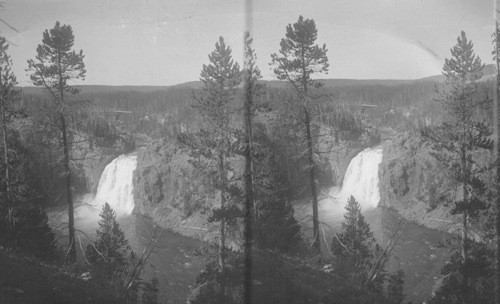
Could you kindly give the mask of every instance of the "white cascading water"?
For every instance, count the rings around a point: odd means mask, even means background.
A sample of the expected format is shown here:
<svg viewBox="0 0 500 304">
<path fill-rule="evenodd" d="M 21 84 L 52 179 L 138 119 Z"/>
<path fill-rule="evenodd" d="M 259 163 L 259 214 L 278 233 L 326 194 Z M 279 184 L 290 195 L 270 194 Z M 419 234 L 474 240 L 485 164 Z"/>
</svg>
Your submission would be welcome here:
<svg viewBox="0 0 500 304">
<path fill-rule="evenodd" d="M 117 215 L 127 215 L 131 214 L 134 208 L 133 189 L 133 173 L 137 165 L 137 155 L 121 155 L 113 160 L 111 163 L 106 166 L 100 178 L 96 194 L 91 204 L 100 212 L 103 205 L 107 202 Z"/>
<path fill-rule="evenodd" d="M 380 194 L 378 185 L 379 181 L 378 172 L 378 167 L 382 160 L 383 155 L 381 148 L 367 148 L 358 154 L 351 160 L 345 173 L 342 188 L 334 187 L 330 189 L 329 194 L 330 198 L 324 200 L 323 208 L 326 213 L 333 214 L 343 214 L 344 211 L 343 206 L 347 205 L 348 198 L 352 195 L 362 207 L 363 210 L 366 211 L 377 207 L 380 200 Z"/>
<path fill-rule="evenodd" d="M 351 161 L 344 176 L 343 187 L 337 195 L 338 198 L 345 204 L 351 195 L 358 201 L 363 208 L 365 210 L 377 207 L 380 200 L 378 168 L 383 156 L 381 148 L 367 148 L 354 157 Z"/>
</svg>

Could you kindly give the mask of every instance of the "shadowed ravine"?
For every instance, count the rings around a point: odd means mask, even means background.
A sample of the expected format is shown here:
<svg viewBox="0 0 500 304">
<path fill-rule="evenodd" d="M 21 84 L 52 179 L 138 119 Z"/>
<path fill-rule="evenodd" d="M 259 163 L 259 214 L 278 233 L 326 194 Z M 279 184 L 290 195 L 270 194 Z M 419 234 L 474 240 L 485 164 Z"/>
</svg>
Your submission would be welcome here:
<svg viewBox="0 0 500 304">
<path fill-rule="evenodd" d="M 323 255 L 328 259 L 329 253 L 328 249 L 334 233 L 340 232 L 344 211 L 344 207 L 348 197 L 352 195 L 360 202 L 367 221 L 370 225 L 378 242 L 384 246 L 388 243 L 400 221 L 400 216 L 394 211 L 378 208 L 380 197 L 378 185 L 379 180 L 378 167 L 383 157 L 381 148 L 370 148 L 361 152 L 351 160 L 344 178 L 343 188 L 322 189 L 319 210 L 321 225 Z M 81 199 L 94 207 L 82 205 L 76 209 L 76 227 L 81 231 L 78 235 L 84 249 L 88 241 L 87 235 L 93 238 L 97 229 L 98 211 L 104 202 L 108 202 L 118 215 L 118 220 L 127 237 L 132 248 L 137 252 L 142 252 L 153 232 L 154 227 L 149 220 L 140 216 L 131 214 L 134 208 L 133 193 L 133 172 L 137 166 L 136 155 L 120 156 L 111 162 L 102 173 L 96 196 L 86 195 Z M 401 269 L 406 273 L 405 290 L 410 300 L 422 301 L 429 297 L 435 280 L 439 275 L 439 270 L 448 257 L 446 251 L 436 245 L 447 236 L 446 234 L 404 221 L 405 227 L 395 248 L 388 266 L 389 272 Z M 151 265 L 146 271 L 146 277 L 156 275 L 160 283 L 160 298 L 166 303 L 179 303 L 184 302 L 196 277 L 204 266 L 203 259 L 194 255 L 195 250 L 201 246 L 203 242 L 174 233 L 163 228 L 158 244 L 150 259 Z M 310 203 L 302 202 L 295 205 L 296 218 L 301 221 L 306 237 L 311 238 Z M 66 214 L 63 210 L 59 212 L 53 211 L 50 215 L 52 226 L 56 227 L 66 219 Z"/>
</svg>

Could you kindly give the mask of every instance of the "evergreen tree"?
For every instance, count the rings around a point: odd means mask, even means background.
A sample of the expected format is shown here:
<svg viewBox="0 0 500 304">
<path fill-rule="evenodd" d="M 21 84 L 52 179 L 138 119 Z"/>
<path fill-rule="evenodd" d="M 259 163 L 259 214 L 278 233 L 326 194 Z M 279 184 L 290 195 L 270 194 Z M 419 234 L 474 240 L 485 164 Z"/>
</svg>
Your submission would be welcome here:
<svg viewBox="0 0 500 304">
<path fill-rule="evenodd" d="M 485 101 L 475 98 L 484 65 L 481 62 L 480 58 L 475 55 L 472 42 L 467 39 L 466 35 L 463 31 L 457 39 L 457 43 L 451 50 L 451 58 L 445 60 L 443 68 L 443 74 L 446 78 L 447 89 L 441 92 L 437 99 L 442 105 L 445 111 L 445 121 L 436 129 L 424 129 L 423 134 L 433 142 L 437 151 L 434 155 L 444 168 L 447 175 L 456 186 L 457 198 L 451 202 L 451 213 L 462 215 L 461 254 L 464 270 L 462 278 L 462 287 L 456 292 L 461 292 L 464 303 L 469 303 L 469 253 L 470 249 L 469 232 L 470 220 L 478 217 L 481 212 L 487 209 L 488 205 L 486 195 L 488 190 L 480 175 L 484 169 L 478 159 L 478 154 L 493 149 L 493 142 L 489 137 L 491 133 L 490 126 L 478 114 L 478 109 Z"/>
<path fill-rule="evenodd" d="M 398 270 L 397 272 L 390 275 L 389 276 L 388 280 L 387 293 L 388 304 L 403 304 L 406 296 L 405 295 L 403 291 L 404 281 L 404 273 L 402 270 Z"/>
<path fill-rule="evenodd" d="M 294 217 L 294 211 L 292 206 L 284 197 L 272 196 L 263 201 L 258 211 L 259 215 L 257 222 L 256 220 L 254 239 L 257 246 L 262 249 L 276 249 L 282 252 L 287 253 L 291 252 L 295 249 L 297 249 L 301 241 L 301 231 L 300 226 Z"/>
<path fill-rule="evenodd" d="M 158 302 L 158 293 L 159 289 L 158 287 L 159 283 L 157 278 L 155 277 L 149 282 L 145 282 L 143 288 L 143 292 L 141 298 L 142 299 L 141 303 L 144 304 L 157 304 Z"/>
<path fill-rule="evenodd" d="M 226 257 L 224 272 L 220 272 L 220 268 L 217 260 L 212 260 L 207 263 L 205 268 L 196 279 L 196 286 L 192 291 L 188 299 L 188 303 L 193 304 L 234 304 L 241 303 L 245 295 L 243 286 L 244 282 L 243 273 L 245 272 L 244 255 L 233 252 Z"/>
<path fill-rule="evenodd" d="M 495 22 L 495 33 L 493 34 L 494 40 L 493 39 L 494 49 L 492 53 L 496 68 L 496 86 L 493 113 L 493 120 L 494 124 L 493 129 L 495 135 L 494 156 L 497 161 L 495 166 L 496 180 L 496 187 L 495 218 L 496 248 L 495 252 L 496 258 L 496 267 L 495 284 L 496 282 L 495 291 L 496 291 L 495 295 L 496 303 L 500 303 L 500 194 L 500 139 L 500 101 L 499 103 L 500 95 L 500 29 L 498 21 Z"/>
<path fill-rule="evenodd" d="M 275 66 L 274 72 L 280 80 L 284 80 L 289 82 L 296 92 L 299 98 L 298 112 L 304 113 L 300 118 L 303 121 L 305 129 L 305 137 L 307 145 L 307 158 L 309 167 L 310 183 L 313 213 L 313 244 L 317 253 L 320 253 L 320 239 L 318 209 L 317 184 L 317 175 L 315 167 L 315 155 L 313 143 L 312 126 L 312 120 L 311 113 L 313 108 L 312 101 L 311 88 L 323 86 L 321 82 L 310 77 L 317 73 L 327 73 L 329 68 L 326 45 L 321 47 L 315 44 L 317 37 L 317 31 L 315 22 L 311 19 L 305 19 L 300 15 L 298 21 L 293 24 L 289 24 L 286 28 L 285 38 L 281 39 L 279 54 L 272 54 L 272 61 L 271 65 Z"/>
<path fill-rule="evenodd" d="M 453 253 L 449 262 L 442 268 L 441 272 L 442 278 L 438 287 L 428 304 L 460 304 L 464 303 L 471 304 L 491 304 L 495 303 L 495 271 L 494 254 L 493 250 L 484 244 L 476 244 L 470 247 L 468 254 L 468 262 L 467 269 L 465 269 L 460 251 Z M 469 282 L 468 291 L 467 293 L 462 292 L 464 276 L 466 270 Z"/>
<path fill-rule="evenodd" d="M 368 223 L 365 221 L 364 217 L 361 213 L 361 207 L 352 195 L 348 200 L 348 203 L 345 208 L 344 221 L 342 224 L 342 233 L 333 238 L 332 247 L 332 253 L 335 259 L 335 269 L 340 273 L 351 278 L 355 282 L 359 283 L 364 282 L 371 267 L 373 266 L 376 255 L 380 250 L 379 246 L 374 239 L 373 234 Z"/>
<path fill-rule="evenodd" d="M 9 153 L 8 124 L 15 112 L 13 105 L 20 97 L 20 91 L 15 89 L 18 80 L 11 70 L 12 65 L 12 61 L 7 52 L 9 47 L 9 45 L 4 37 L 0 37 L 0 112 L 2 123 L 3 155 L 3 173 L 4 171 L 3 181 L 0 192 L 2 199 L 8 206 L 0 206 L 2 208 L 11 209 L 10 203 L 13 198 L 11 194 L 11 172 L 9 158 Z M 12 214 L 12 212 L 8 210 L 7 214 Z"/>
<path fill-rule="evenodd" d="M 47 216 L 44 210 L 37 204 L 27 204 L 23 202 L 11 208 L 8 214 L 6 214 L 7 210 L 0 208 L 0 231 L 3 231 L 0 235 L 0 245 L 20 251 L 24 253 L 48 260 L 55 258 L 56 254 L 55 237 L 49 225 Z"/>
<path fill-rule="evenodd" d="M 33 73 L 29 76 L 35 86 L 42 87 L 50 94 L 54 106 L 54 110 L 49 119 L 59 128 L 62 137 L 63 159 L 65 179 L 66 196 L 68 205 L 69 223 L 69 262 L 76 262 L 76 253 L 73 200 L 70 160 L 71 144 L 69 135 L 68 118 L 71 107 L 75 104 L 69 97 L 78 93 L 80 91 L 76 87 L 72 86 L 72 82 L 78 80 L 84 80 L 86 72 L 83 60 L 84 56 L 82 51 L 77 52 L 72 49 L 74 44 L 74 36 L 71 26 L 67 25 L 62 25 L 57 21 L 53 29 L 44 30 L 42 44 L 38 44 L 36 60 L 32 59 L 28 60 L 28 67 L 27 71 Z"/>
<path fill-rule="evenodd" d="M 276 161 L 276 154 L 272 145 L 272 141 L 267 138 L 263 133 L 255 137 L 256 148 L 257 147 L 254 159 L 256 164 L 254 173 L 256 178 L 255 181 L 255 204 L 256 218 L 254 230 L 253 239 L 257 247 L 265 250 L 269 249 L 289 253 L 298 248 L 302 240 L 300 226 L 294 217 L 294 212 L 293 207 L 287 199 L 284 187 L 281 184 L 281 179 L 279 167 Z"/>
<path fill-rule="evenodd" d="M 5 143 L 7 147 L 7 161 L 6 176 L 0 173 L 0 245 L 18 251 L 47 260 L 53 259 L 56 255 L 55 237 L 49 225 L 46 213 L 41 207 L 43 203 L 37 189 L 30 158 L 25 147 L 21 144 L 20 139 L 6 128 L 8 137 Z M 14 110 L 8 99 L 4 99 L 4 106 L 6 106 L 6 119 L 9 120 L 20 112 Z M 4 87 L 4 93 L 10 89 Z M 7 71 L 0 68 L 0 73 Z M 0 165 L 4 173 L 3 166 L 3 161 Z"/>
<path fill-rule="evenodd" d="M 124 232 L 120 229 L 119 225 L 116 221 L 116 214 L 106 202 L 100 214 L 100 219 L 98 223 L 99 227 L 97 231 L 97 240 L 87 246 L 86 255 L 88 262 L 93 266 L 95 271 L 103 275 L 109 279 L 117 269 L 124 266 L 126 262 L 125 251 L 129 242 L 125 238 Z"/>
<path fill-rule="evenodd" d="M 244 42 L 245 64 L 243 73 L 244 79 L 244 91 L 245 95 L 244 106 L 245 136 L 245 170 L 244 174 L 245 212 L 244 240 L 245 244 L 245 266 L 246 270 L 245 275 L 245 303 L 251 303 L 251 291 L 252 248 L 253 238 L 253 227 L 255 220 L 255 204 L 254 193 L 253 170 L 254 165 L 253 158 L 253 119 L 255 112 L 254 99 L 262 93 L 263 85 L 257 82 L 261 77 L 260 71 L 256 64 L 256 54 L 252 47 L 253 40 L 247 30 L 244 35 Z"/>
<path fill-rule="evenodd" d="M 193 107 L 198 110 L 203 119 L 204 128 L 191 137 L 180 135 L 179 140 L 189 146 L 192 158 L 191 162 L 202 178 L 206 186 L 208 195 L 217 196 L 220 203 L 220 208 L 214 208 L 209 221 L 219 222 L 219 270 L 224 273 L 226 252 L 226 232 L 227 225 L 235 225 L 237 218 L 241 216 L 241 211 L 236 201 L 242 198 L 243 191 L 228 179 L 229 172 L 233 170 L 230 157 L 234 157 L 235 149 L 234 141 L 237 133 L 230 122 L 231 115 L 235 110 L 234 102 L 241 79 L 240 66 L 232 59 L 231 48 L 225 44 L 223 37 L 219 37 L 219 41 L 215 45 L 215 49 L 209 56 L 210 64 L 203 66 L 200 78 L 203 84 L 203 93 L 194 96 Z"/>
</svg>

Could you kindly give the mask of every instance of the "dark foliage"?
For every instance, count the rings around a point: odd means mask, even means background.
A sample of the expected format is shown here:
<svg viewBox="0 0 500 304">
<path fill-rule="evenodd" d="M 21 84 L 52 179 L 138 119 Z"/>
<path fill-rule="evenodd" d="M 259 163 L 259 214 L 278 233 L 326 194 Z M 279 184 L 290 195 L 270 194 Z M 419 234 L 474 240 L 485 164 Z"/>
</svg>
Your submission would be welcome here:
<svg viewBox="0 0 500 304">
<path fill-rule="evenodd" d="M 123 299 L 127 303 L 135 303 L 140 298 L 143 302 L 141 303 L 156 303 L 158 295 L 158 281 L 155 277 L 150 281 L 144 280 L 141 276 L 142 266 L 146 261 L 137 256 L 130 248 L 123 232 L 116 221 L 115 213 L 106 202 L 100 214 L 99 227 L 97 231 L 97 240 L 89 244 L 86 249 L 86 255 L 87 261 L 90 265 L 90 271 L 93 281 L 107 286 L 114 293 L 116 297 Z"/>
<path fill-rule="evenodd" d="M 40 206 L 35 204 L 20 203 L 18 204 L 11 204 L 17 206 L 10 209 L 5 208 L 4 204 L 0 205 L 0 240 L 2 246 L 11 248 L 18 250 L 24 254 L 31 255 L 45 259 L 54 259 L 56 255 L 55 239 L 54 234 L 48 224 L 47 216 L 45 212 Z"/>
<path fill-rule="evenodd" d="M 217 258 L 213 257 L 208 262 L 205 269 L 200 274 L 196 280 L 196 286 L 188 299 L 188 303 L 195 304 L 231 304 L 242 303 L 243 295 L 243 275 L 245 270 L 244 265 L 244 258 L 242 254 L 232 252 L 227 254 L 225 267 L 221 272 Z"/>
<path fill-rule="evenodd" d="M 388 300 L 387 304 L 403 304 L 406 296 L 403 292 L 404 282 L 404 271 L 400 270 L 394 273 L 393 273 L 388 276 L 388 283 L 386 295 Z"/>
<path fill-rule="evenodd" d="M 366 280 L 370 270 L 381 251 L 380 246 L 376 243 L 369 225 L 365 220 L 361 212 L 361 207 L 357 201 L 351 195 L 345 208 L 346 212 L 344 215 L 345 220 L 342 224 L 342 232 L 333 238 L 331 249 L 334 256 L 334 268 L 341 276 L 345 276 L 348 280 L 356 284 L 363 284 Z"/>
<path fill-rule="evenodd" d="M 259 214 L 255 223 L 253 236 L 256 245 L 262 249 L 276 249 L 282 252 L 288 253 L 292 252 L 298 248 L 302 240 L 300 227 L 295 218 L 292 205 L 284 198 L 273 200 L 263 202 L 261 207 L 257 210 Z"/>
<path fill-rule="evenodd" d="M 44 262 L 37 259 L 22 257 L 18 254 L 15 255 L 11 252 L 0 249 L 0 282 L 2 282 L 2 289 L 0 292 L 0 303 L 4 304 L 19 303 L 25 304 L 29 303 L 52 304 L 124 304 L 123 300 L 113 295 L 107 286 L 89 281 L 85 282 L 78 277 L 68 272 L 68 269 Z M 21 290 L 23 293 L 14 293 L 8 289 Z"/>
<path fill-rule="evenodd" d="M 107 279 L 111 279 L 117 270 L 125 266 L 126 260 L 126 251 L 128 243 L 124 236 L 124 232 L 120 229 L 119 225 L 116 221 L 115 213 L 106 202 L 100 214 L 99 227 L 100 227 L 97 231 L 97 240 L 87 246 L 86 253 L 86 258 L 91 265 L 94 273 Z"/>
<path fill-rule="evenodd" d="M 158 279 L 155 277 L 149 282 L 144 282 L 143 289 L 142 287 L 141 302 L 143 304 L 157 304 L 158 302 L 159 283 Z"/>
<path fill-rule="evenodd" d="M 475 244 L 470 247 L 467 264 L 463 262 L 460 252 L 455 252 L 448 263 L 444 266 L 441 273 L 443 277 L 438 288 L 429 302 L 429 304 L 459 304 L 463 303 L 474 304 L 487 304 L 494 303 L 494 259 L 494 252 L 483 244 Z M 463 288 L 463 280 L 465 271 L 467 273 L 469 287 L 466 294 Z"/>
<path fill-rule="evenodd" d="M 324 298 L 321 302 L 331 304 L 385 304 L 389 303 L 386 298 L 379 294 L 374 294 L 369 292 L 365 289 L 359 287 L 342 285 L 338 287 L 333 287 L 329 295 Z"/>
<path fill-rule="evenodd" d="M 302 240 L 300 227 L 294 216 L 294 212 L 293 207 L 286 196 L 287 192 L 284 185 L 286 182 L 283 172 L 276 160 L 277 156 L 276 145 L 264 134 L 257 132 L 254 136 L 254 151 L 253 155 L 254 163 L 255 219 L 255 224 L 253 236 L 256 245 L 261 249 L 277 249 L 283 252 L 289 253 L 298 248 Z"/>
<path fill-rule="evenodd" d="M 19 141 L 15 133 L 11 132 L 8 143 L 8 164 L 10 172 L 9 185 L 9 196 L 6 192 L 7 190 L 4 186 L 0 191 L 0 245 L 18 250 L 24 254 L 31 255 L 45 259 L 51 259 L 55 258 L 56 252 L 55 237 L 48 224 L 48 220 L 45 211 L 41 207 L 44 202 L 43 198 L 39 195 L 37 184 L 31 169 L 31 163 L 26 150 Z M 5 174 L 0 174 L 0 182 L 4 185 L 5 178 Z M 5 172 L 5 165 L 2 161 L 0 165 L 1 172 Z"/>
<path fill-rule="evenodd" d="M 333 273 L 326 273 L 320 268 L 302 259 L 285 257 L 282 253 L 264 252 L 258 250 L 253 253 L 253 266 L 251 271 L 252 285 L 252 303 L 292 304 L 317 303 L 360 303 L 383 304 L 388 303 L 383 294 L 377 294 L 364 288 L 350 284 L 342 278 L 337 276 Z M 244 271 L 243 254 L 231 253 L 227 259 L 227 273 L 219 273 L 216 259 L 207 264 L 206 269 L 199 275 L 196 286 L 188 299 L 188 303 L 192 304 L 211 303 L 225 303 L 238 304 L 243 303 L 243 275 Z M 222 289 L 224 283 L 227 287 L 223 293 Z"/>
</svg>

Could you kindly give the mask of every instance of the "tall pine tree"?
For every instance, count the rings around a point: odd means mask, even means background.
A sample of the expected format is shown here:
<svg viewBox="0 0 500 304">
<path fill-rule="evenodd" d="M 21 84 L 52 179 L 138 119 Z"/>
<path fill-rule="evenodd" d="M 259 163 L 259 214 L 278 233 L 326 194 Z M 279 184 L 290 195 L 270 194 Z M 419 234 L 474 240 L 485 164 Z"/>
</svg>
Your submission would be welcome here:
<svg viewBox="0 0 500 304">
<path fill-rule="evenodd" d="M 253 228 L 255 221 L 255 206 L 253 174 L 254 163 L 253 158 L 253 120 L 255 113 L 255 108 L 254 99 L 263 93 L 263 85 L 258 82 L 261 77 L 260 71 L 256 64 L 256 55 L 252 46 L 253 40 L 247 30 L 244 34 L 244 48 L 245 62 L 243 74 L 244 78 L 244 92 L 245 96 L 243 112 L 245 124 L 245 154 L 244 189 L 245 197 L 244 220 L 245 266 L 245 279 L 244 283 L 245 291 L 245 303 L 251 303 L 251 280 L 252 260 Z"/>
<path fill-rule="evenodd" d="M 12 70 L 12 61 L 9 54 L 7 53 L 9 45 L 4 37 L 0 37 L 0 112 L 2 123 L 3 158 L 3 169 L 4 175 L 0 193 L 2 196 L 2 202 L 6 202 L 7 206 L 0 206 L 0 208 L 7 208 L 7 215 L 12 215 L 11 207 L 10 205 L 13 198 L 11 191 L 11 167 L 9 159 L 9 155 L 11 153 L 9 146 L 9 135 L 8 124 L 15 112 L 13 105 L 20 97 L 20 91 L 15 88 L 17 84 L 17 79 Z M 11 218 L 9 222 L 14 221 Z"/>
<path fill-rule="evenodd" d="M 31 73 L 30 77 L 34 85 L 45 89 L 52 99 L 54 107 L 54 111 L 50 115 L 50 121 L 54 123 L 61 132 L 63 153 L 63 160 L 66 195 L 68 207 L 69 229 L 69 262 L 76 262 L 76 252 L 74 218 L 70 156 L 72 146 L 69 134 L 68 118 L 72 107 L 75 103 L 70 97 L 78 93 L 79 89 L 73 86 L 74 81 L 85 79 L 86 70 L 83 60 L 84 56 L 82 50 L 78 52 L 73 50 L 74 42 L 74 37 L 72 28 L 68 25 L 62 25 L 57 21 L 53 29 L 44 30 L 42 44 L 38 44 L 36 60 L 32 59 L 28 60 L 28 67 L 27 71 Z"/>
<path fill-rule="evenodd" d="M 499 10 L 496 11 L 497 20 L 495 24 L 495 33 L 493 34 L 494 40 L 493 39 L 494 49 L 492 53 L 496 66 L 496 85 L 494 102 L 493 115 L 494 126 L 493 126 L 495 137 L 494 154 L 496 161 L 495 171 L 496 175 L 496 190 L 497 192 L 495 206 L 495 221 L 496 243 L 496 248 L 495 253 L 496 257 L 495 288 L 496 294 L 495 292 L 496 303 L 500 303 L 500 195 L 498 195 L 500 192 L 500 106 L 499 102 L 500 94 L 500 29 L 498 21 Z"/>
<path fill-rule="evenodd" d="M 219 223 L 219 235 L 218 258 L 220 271 L 224 273 L 226 253 L 226 229 L 228 224 L 234 225 L 241 212 L 234 198 L 242 196 L 242 191 L 236 187 L 228 178 L 229 172 L 233 170 L 230 157 L 234 157 L 235 148 L 234 143 L 236 132 L 230 122 L 231 115 L 235 110 L 234 102 L 241 79 L 241 73 L 239 65 L 233 60 L 231 48 L 226 44 L 222 36 L 215 45 L 215 49 L 209 56 L 210 63 L 203 66 L 200 78 L 203 84 L 203 93 L 194 96 L 193 107 L 198 110 L 203 119 L 204 128 L 197 133 L 191 138 L 181 138 L 181 141 L 190 146 L 193 165 L 204 177 L 208 192 L 217 193 L 221 207 L 213 209 L 213 213 L 209 220 Z"/>
<path fill-rule="evenodd" d="M 491 126 L 478 116 L 478 109 L 485 102 L 475 97 L 480 79 L 483 75 L 483 65 L 479 57 L 475 55 L 472 42 L 467 39 L 466 35 L 463 31 L 457 39 L 457 43 L 451 50 L 451 58 L 444 60 L 443 73 L 446 79 L 446 89 L 441 92 L 437 100 L 443 106 L 445 113 L 445 121 L 436 129 L 424 129 L 423 134 L 434 143 L 437 152 L 433 154 L 444 168 L 447 175 L 456 186 L 457 197 L 451 201 L 451 213 L 460 215 L 462 229 L 460 246 L 463 269 L 461 293 L 464 302 L 469 304 L 469 255 L 470 247 L 469 232 L 471 219 L 477 218 L 481 211 L 485 210 L 488 206 L 486 195 L 488 190 L 480 175 L 484 170 L 478 159 L 478 153 L 491 150 L 494 142 L 490 139 L 491 131 Z"/>
<path fill-rule="evenodd" d="M 309 174 L 309 183 L 311 191 L 313 214 L 313 244 L 317 253 L 320 253 L 320 239 L 318 209 L 317 176 L 315 162 L 315 154 L 313 142 L 312 125 L 312 119 L 311 114 L 313 107 L 311 89 L 322 86 L 321 82 L 311 77 L 315 74 L 327 73 L 329 66 L 326 45 L 320 46 L 316 44 L 317 34 L 318 34 L 315 21 L 311 19 L 305 19 L 300 15 L 298 21 L 293 24 L 289 24 L 286 28 L 285 38 L 281 40 L 279 53 L 272 54 L 272 61 L 271 65 L 275 67 L 274 72 L 279 79 L 287 81 L 293 88 L 297 94 L 299 99 L 298 112 L 302 113 L 299 119 L 303 122 L 305 129 L 305 138 L 307 149 L 307 158 Z"/>
</svg>

